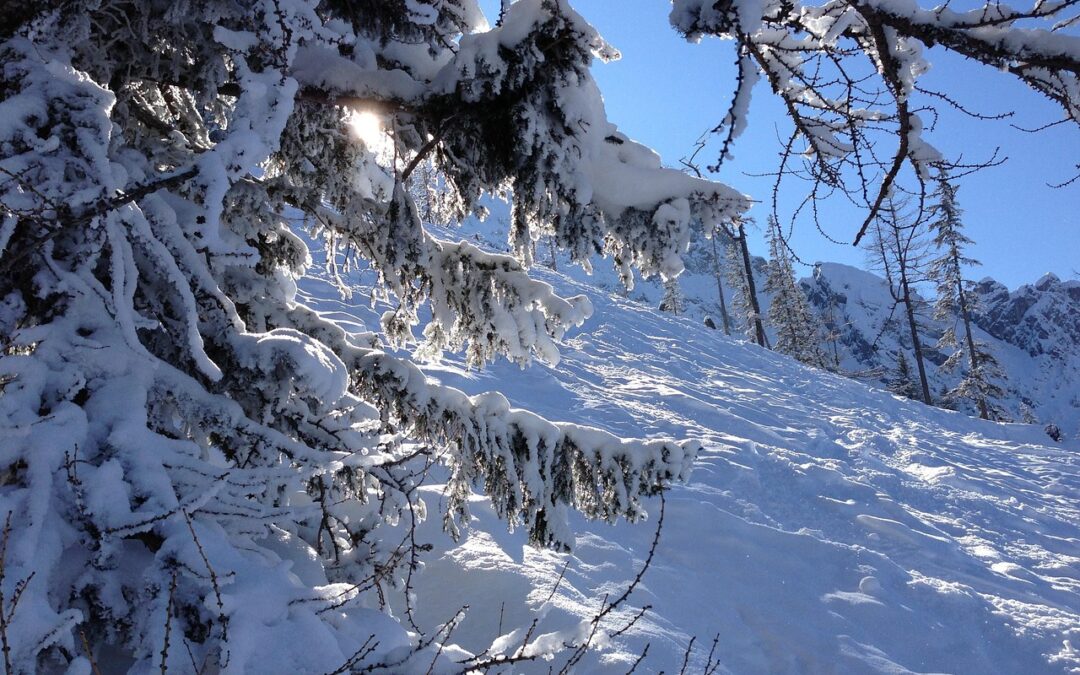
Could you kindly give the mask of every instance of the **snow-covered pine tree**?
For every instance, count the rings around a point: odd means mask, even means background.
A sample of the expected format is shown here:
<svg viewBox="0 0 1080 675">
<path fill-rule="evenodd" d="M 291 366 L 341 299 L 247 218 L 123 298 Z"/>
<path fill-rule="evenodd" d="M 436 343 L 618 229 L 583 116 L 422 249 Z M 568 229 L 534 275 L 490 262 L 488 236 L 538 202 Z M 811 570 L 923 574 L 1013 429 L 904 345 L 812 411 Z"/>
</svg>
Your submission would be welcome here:
<svg viewBox="0 0 1080 675">
<path fill-rule="evenodd" d="M 791 256 L 776 218 L 770 214 L 768 221 L 767 239 L 769 252 L 764 290 L 772 296 L 768 311 L 769 324 L 775 332 L 775 343 L 773 347 L 776 351 L 789 355 L 805 364 L 824 369 L 829 368 L 830 362 L 822 351 L 821 340 L 822 329 L 816 316 L 811 310 L 806 296 L 797 283 Z"/>
<path fill-rule="evenodd" d="M 935 406 L 948 410 L 956 410 L 955 402 L 949 397 L 949 387 L 947 384 L 943 384 L 939 387 L 935 401 Z"/>
<path fill-rule="evenodd" d="M 954 408 L 963 403 L 973 405 L 981 418 L 1001 422 L 1011 422 L 1010 414 L 996 402 L 1007 395 L 1002 383 L 1004 375 L 993 353 L 983 341 L 975 341 L 973 358 L 963 349 L 956 349 L 941 367 L 945 372 L 963 369 L 959 382 L 944 394 Z M 938 343 L 942 348 L 957 347 L 955 342 Z M 972 360 L 977 364 L 973 368 L 968 363 L 966 368 L 962 368 L 961 363 Z"/>
<path fill-rule="evenodd" d="M 897 361 L 896 370 L 894 375 L 889 382 L 889 390 L 900 396 L 916 400 L 920 400 L 920 394 L 918 385 L 914 382 L 908 361 L 902 349 L 897 352 Z"/>
<path fill-rule="evenodd" d="M 963 234 L 962 212 L 956 200 L 957 187 L 944 169 L 939 169 L 930 207 L 931 227 L 935 233 L 934 244 L 940 255 L 929 263 L 929 278 L 936 284 L 937 298 L 934 308 L 934 318 L 945 323 L 947 327 L 937 343 L 937 348 L 950 354 L 940 368 L 947 372 L 955 371 L 963 365 L 960 382 L 946 393 L 946 397 L 954 402 L 965 400 L 973 404 L 982 419 L 1001 419 L 1003 412 L 994 402 L 1004 396 L 1004 391 L 998 382 L 1004 377 L 999 364 L 986 343 L 975 339 L 972 329 L 972 313 L 977 311 L 978 295 L 970 290 L 973 284 L 963 278 L 963 268 L 980 265 L 978 261 L 965 255 L 964 249 L 974 242 Z M 964 340 L 962 345 L 957 335 L 957 323 L 963 326 Z"/>
<path fill-rule="evenodd" d="M 677 278 L 672 278 L 663 282 L 664 294 L 659 305 L 658 310 L 671 313 L 677 316 L 685 311 L 683 297 Z"/>
<path fill-rule="evenodd" d="M 5 656 L 14 672 L 90 672 L 90 662 L 131 671 L 341 672 L 350 668 L 395 672 L 447 666 L 432 640 L 422 655 L 403 628 L 378 610 L 393 589 L 405 590 L 422 550 L 408 535 L 426 510 L 416 491 L 432 461 L 449 468 L 444 523 L 453 533 L 466 520 L 472 489 L 485 491 L 495 511 L 539 545 L 566 546 L 568 508 L 605 520 L 642 518 L 641 498 L 686 475 L 697 444 L 659 440 L 636 442 L 515 410 L 497 393 L 473 397 L 429 381 L 416 366 L 383 350 L 382 343 L 464 351 L 475 366 L 497 358 L 558 361 L 556 340 L 592 312 L 586 297 L 561 298 L 526 274 L 530 243 L 545 234 L 578 261 L 605 250 L 629 281 L 632 268 L 670 278 L 679 273 L 692 218 L 714 227 L 748 207 L 745 198 L 725 187 L 661 168 L 657 157 L 609 124 L 588 66 L 615 53 L 564 0 L 522 0 L 507 6 L 498 27 L 488 30 L 474 0 L 347 2 L 343 0 L 190 0 L 182 2 L 77 1 L 27 4 L 0 24 L 0 215 L 0 519 L 11 516 L 11 536 L 2 561 L 5 597 L 21 593 L 17 611 L 4 617 Z M 383 317 L 381 334 L 349 334 L 297 300 L 296 281 L 311 263 L 306 237 L 321 238 L 333 256 L 357 255 L 378 272 L 383 294 L 397 308 Z M 435 239 L 424 229 L 407 186 L 418 165 L 431 159 L 458 218 L 473 211 L 483 193 L 513 194 L 512 257 Z M 376 139 L 356 135 L 356 117 L 378 132 Z M 431 320 L 414 336 L 423 306 Z"/>
</svg>

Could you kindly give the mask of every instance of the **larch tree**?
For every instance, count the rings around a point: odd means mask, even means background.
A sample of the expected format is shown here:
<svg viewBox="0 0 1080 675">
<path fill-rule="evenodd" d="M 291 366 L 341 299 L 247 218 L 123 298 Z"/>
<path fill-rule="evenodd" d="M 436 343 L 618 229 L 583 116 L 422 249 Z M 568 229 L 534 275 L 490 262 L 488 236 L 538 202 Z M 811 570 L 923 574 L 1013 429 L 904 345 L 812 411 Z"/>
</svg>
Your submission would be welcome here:
<svg viewBox="0 0 1080 675">
<path fill-rule="evenodd" d="M 917 214 L 912 214 L 901 204 L 890 198 L 885 207 L 876 218 L 866 247 L 873 262 L 884 275 L 893 301 L 892 311 L 902 308 L 906 329 L 906 336 L 910 343 L 916 367 L 920 394 L 919 399 L 928 405 L 933 405 L 927 373 L 920 317 L 926 304 L 915 290 L 917 284 L 926 280 L 927 252 L 923 223 Z"/>
<path fill-rule="evenodd" d="M 717 241 L 718 236 L 714 234 L 709 240 L 710 255 L 711 263 L 711 269 L 717 288 L 717 304 L 720 311 L 722 326 L 725 335 L 731 335 L 731 322 L 724 290 L 723 279 L 725 275 L 723 258 L 720 253 Z"/>
<path fill-rule="evenodd" d="M 748 219 L 735 226 L 723 229 L 727 239 L 725 267 L 733 289 L 733 305 L 740 322 L 743 333 L 761 347 L 769 348 L 769 343 L 764 326 L 764 318 L 757 293 L 753 266 L 747 243 L 745 228 L 752 220 Z"/>
<path fill-rule="evenodd" d="M 708 232 L 698 223 L 693 222 L 691 244 L 684 258 L 687 273 L 713 278 L 716 289 L 716 303 L 709 308 L 719 313 L 720 325 L 712 324 L 717 328 L 722 329 L 727 336 L 732 334 L 732 320 L 728 308 L 728 297 L 725 291 L 725 280 L 727 276 L 723 251 L 725 251 L 729 237 L 721 227 Z"/>
<path fill-rule="evenodd" d="M 851 241 L 857 247 L 898 189 L 923 197 L 936 167 L 943 164 L 966 171 L 997 162 L 996 156 L 964 165 L 948 160 L 931 142 L 930 131 L 940 124 L 939 108 L 947 107 L 971 118 L 1008 117 L 1009 112 L 988 116 L 969 109 L 953 92 L 936 90 L 925 83 L 930 47 L 1016 79 L 1061 110 L 1062 118 L 1047 123 L 1080 129 L 1080 7 L 1076 0 L 1053 2 L 1034 0 L 1016 6 L 992 0 L 955 7 L 947 3 L 925 5 L 907 0 L 672 0 L 670 23 L 692 42 L 710 36 L 732 41 L 737 75 L 729 108 L 700 144 L 716 149 L 711 170 L 717 171 L 749 124 L 752 95 L 760 83 L 778 97 L 789 123 L 781 128 L 780 162 L 775 175 L 774 194 L 789 187 L 790 179 L 807 178 L 809 187 L 799 208 L 821 230 L 821 204 L 836 196 L 860 209 L 862 220 Z M 1080 162 L 1075 176 L 1053 181 L 1064 184 L 1080 182 Z"/>
<path fill-rule="evenodd" d="M 764 290 L 771 295 L 768 313 L 769 324 L 775 333 L 774 350 L 789 355 L 801 362 L 818 368 L 829 369 L 830 363 L 821 349 L 822 329 L 796 279 L 791 256 L 776 218 L 769 215 L 767 237 L 769 248 L 769 254 Z"/>
<path fill-rule="evenodd" d="M 723 331 L 729 337 L 732 333 L 732 323 L 724 290 L 724 279 L 731 276 L 732 272 L 725 267 L 725 259 L 730 258 L 732 232 L 722 229 L 703 233 L 708 242 L 709 269 L 715 281 L 717 289 L 717 304 L 721 317 Z M 704 175 L 702 169 L 695 161 L 696 154 L 705 148 L 705 141 L 700 141 L 695 150 L 691 155 L 680 160 L 685 169 L 700 178 Z M 722 245 L 717 241 L 722 235 L 725 239 L 726 243 Z M 720 249 L 724 251 L 723 256 Z"/>
<path fill-rule="evenodd" d="M 933 242 L 939 254 L 929 265 L 929 277 L 936 285 L 937 296 L 933 317 L 946 324 L 946 329 L 938 341 L 937 348 L 950 354 L 941 367 L 946 372 L 962 370 L 960 382 L 946 393 L 946 397 L 954 402 L 966 400 L 973 404 L 982 419 L 998 419 L 1003 414 L 994 402 L 1005 394 L 999 383 L 1003 376 L 999 364 L 988 346 L 975 338 L 972 328 L 972 315 L 977 309 L 978 296 L 971 290 L 972 282 L 965 280 L 963 273 L 965 268 L 979 265 L 978 261 L 967 256 L 964 251 L 973 241 L 963 234 L 962 212 L 956 198 L 958 188 L 943 168 L 936 177 L 936 188 L 931 196 L 933 200 L 929 210 L 931 220 L 930 225 L 935 234 Z M 963 326 L 963 343 L 957 334 L 957 324 Z"/>
<path fill-rule="evenodd" d="M 831 354 L 831 369 L 837 372 L 841 371 L 840 345 L 843 339 L 843 333 L 836 310 L 837 299 L 831 296 L 820 316 L 823 332 L 822 341 L 827 345 L 826 352 Z"/>
</svg>

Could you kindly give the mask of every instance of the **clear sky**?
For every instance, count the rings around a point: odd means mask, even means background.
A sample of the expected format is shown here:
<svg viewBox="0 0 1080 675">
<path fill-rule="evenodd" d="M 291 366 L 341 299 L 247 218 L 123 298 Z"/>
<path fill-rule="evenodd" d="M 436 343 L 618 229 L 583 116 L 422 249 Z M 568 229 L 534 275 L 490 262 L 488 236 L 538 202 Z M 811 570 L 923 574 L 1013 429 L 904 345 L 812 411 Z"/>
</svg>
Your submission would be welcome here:
<svg viewBox="0 0 1080 675">
<path fill-rule="evenodd" d="M 969 162 L 990 157 L 997 146 L 1009 160 L 1002 166 L 988 169 L 961 180 L 959 196 L 968 235 L 978 243 L 972 253 L 983 262 L 983 268 L 968 273 L 973 279 L 991 275 L 1012 288 L 1051 272 L 1066 280 L 1080 278 L 1080 181 L 1060 190 L 1046 185 L 1071 178 L 1080 159 L 1080 130 L 1064 125 L 1036 134 L 1025 133 L 1010 127 L 1010 123 L 1034 128 L 1061 118 L 1060 109 L 1004 74 L 933 49 L 929 54 L 934 67 L 924 80 L 927 86 L 948 92 L 969 108 L 988 114 L 1016 111 L 1009 121 L 980 121 L 946 111 L 929 140 L 951 159 L 961 154 Z M 733 43 L 712 38 L 690 45 L 668 26 L 669 3 L 664 0 L 571 0 L 571 4 L 623 53 L 621 61 L 594 64 L 593 72 L 605 97 L 609 119 L 630 136 L 657 150 L 667 165 L 679 167 L 679 159 L 690 153 L 696 140 L 723 117 L 734 86 Z M 749 175 L 776 170 L 780 136 L 789 128 L 776 98 L 762 81 L 755 90 L 748 129 L 735 145 L 733 158 L 713 177 L 761 200 L 769 200 L 772 180 Z M 837 261 L 863 267 L 866 256 L 851 246 L 829 243 L 810 223 L 798 224 L 791 238 L 795 251 L 806 261 Z M 825 225 L 826 232 L 835 239 L 850 242 L 863 217 L 838 211 L 834 221 Z M 804 193 L 804 186 L 793 183 L 787 199 L 781 201 L 781 213 L 789 215 Z M 498 15 L 499 0 L 480 0 L 491 21 Z M 753 209 L 763 223 L 769 205 L 764 202 Z M 715 155 L 703 156 L 702 165 L 716 161 Z M 764 254 L 764 243 L 757 243 L 755 253 Z"/>
</svg>

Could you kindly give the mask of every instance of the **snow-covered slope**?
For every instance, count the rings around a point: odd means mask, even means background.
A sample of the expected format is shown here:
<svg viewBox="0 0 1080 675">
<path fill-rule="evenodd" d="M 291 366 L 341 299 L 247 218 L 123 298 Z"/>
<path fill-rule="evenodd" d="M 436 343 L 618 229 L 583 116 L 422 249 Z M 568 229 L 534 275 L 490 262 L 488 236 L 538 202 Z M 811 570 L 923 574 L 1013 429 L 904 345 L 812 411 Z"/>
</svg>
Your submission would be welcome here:
<svg viewBox="0 0 1080 675">
<path fill-rule="evenodd" d="M 849 379 L 815 371 L 702 326 L 698 319 L 675 318 L 539 268 L 535 274 L 564 293 L 588 293 L 596 308 L 594 317 L 563 346 L 560 366 L 525 369 L 501 362 L 483 371 L 466 371 L 452 358 L 426 368 L 433 376 L 473 394 L 498 388 L 515 404 L 550 418 L 592 424 L 625 436 L 692 436 L 705 443 L 690 482 L 669 491 L 658 550 L 644 579 L 620 614 L 624 620 L 649 604 L 642 620 L 579 663 L 578 672 L 626 672 L 648 645 L 638 672 L 678 672 L 691 639 L 690 672 L 703 672 L 711 648 L 722 673 L 908 672 L 1005 673 L 1080 672 L 1080 453 L 1074 441 L 1054 446 L 1037 427 L 989 423 L 907 401 Z M 452 640 L 473 651 L 482 650 L 501 634 L 539 619 L 533 636 L 571 629 L 594 614 L 604 596 L 620 594 L 642 565 L 654 536 L 660 502 L 650 503 L 651 522 L 636 525 L 572 522 L 578 534 L 572 555 L 529 549 L 522 533 L 508 533 L 477 496 L 472 531 L 458 544 L 441 533 L 434 512 L 421 535 L 435 546 L 417 583 L 420 626 L 430 630 L 467 604 L 469 611 Z M 311 279 L 300 294 L 345 322 L 372 322 L 373 312 L 337 298 L 329 285 Z M 558 672 L 562 662 L 515 665 L 514 672 Z M 424 495 L 432 513 L 439 507 L 441 488 L 431 484 Z M 524 636 L 508 641 L 510 653 Z"/>
<path fill-rule="evenodd" d="M 990 277 L 977 283 L 975 289 L 981 309 L 974 318 L 977 339 L 986 342 L 1003 367 L 1007 397 L 997 404 L 1014 420 L 1059 427 L 1065 436 L 1080 440 L 1080 280 L 1062 280 L 1050 273 L 1034 283 L 1011 291 Z M 823 342 L 825 355 L 838 361 L 841 373 L 883 386 L 896 376 L 897 354 L 904 351 L 910 364 L 914 357 L 901 309 L 896 307 L 884 278 L 841 263 L 817 263 L 811 275 L 800 283 L 819 319 L 833 339 Z M 699 235 L 693 238 L 685 258 L 686 270 L 678 279 L 684 307 L 682 314 L 700 324 L 708 316 L 720 327 L 718 293 L 712 242 Z M 588 275 L 559 256 L 556 261 L 559 270 L 572 279 L 591 287 L 620 294 L 650 307 L 658 307 L 665 293 L 658 279 L 640 280 L 627 295 L 609 262 L 597 261 L 594 274 Z M 925 350 L 929 385 L 934 396 L 955 385 L 960 373 L 939 370 L 947 355 L 934 349 L 946 326 L 930 318 L 930 303 L 924 303 L 918 315 Z M 472 221 L 461 231 L 488 247 L 505 249 L 505 206 L 492 204 L 494 217 L 483 223 Z M 765 287 L 766 260 L 752 255 L 761 310 L 767 314 L 771 301 Z M 722 280 L 729 313 L 734 311 L 731 282 Z M 550 266 L 550 257 L 542 243 L 536 259 Z M 766 332 L 775 342 L 775 331 L 766 324 Z M 724 248 L 722 243 L 716 248 L 722 261 Z"/>
</svg>

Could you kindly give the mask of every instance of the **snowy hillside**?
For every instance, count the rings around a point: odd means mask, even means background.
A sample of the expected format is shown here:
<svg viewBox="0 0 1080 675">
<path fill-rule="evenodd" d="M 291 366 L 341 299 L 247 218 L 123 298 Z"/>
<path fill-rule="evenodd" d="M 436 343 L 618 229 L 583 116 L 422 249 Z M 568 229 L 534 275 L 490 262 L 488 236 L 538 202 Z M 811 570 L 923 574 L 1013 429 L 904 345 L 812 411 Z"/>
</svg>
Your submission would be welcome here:
<svg viewBox="0 0 1080 675">
<path fill-rule="evenodd" d="M 1059 427 L 1065 436 L 1080 440 L 1080 281 L 1065 280 L 1048 273 L 1040 280 L 1012 291 L 988 276 L 974 287 L 981 310 L 974 317 L 976 338 L 988 344 L 1004 370 L 1007 398 L 998 403 L 1013 420 Z M 910 338 L 902 324 L 903 311 L 892 298 L 884 278 L 841 263 L 817 263 L 811 275 L 799 282 L 821 324 L 836 339 L 823 341 L 822 348 L 828 358 L 837 360 L 841 373 L 884 386 L 894 375 L 900 350 L 912 361 Z M 700 325 L 709 316 L 720 327 L 718 293 L 711 242 L 698 234 L 685 257 L 686 270 L 678 279 L 685 317 Z M 558 255 L 555 265 L 568 277 L 587 286 L 620 295 L 650 307 L 659 307 L 665 290 L 656 277 L 638 281 L 634 289 L 627 294 L 609 262 L 597 261 L 591 276 Z M 918 315 L 925 349 L 930 388 L 934 395 L 956 384 L 959 373 L 947 373 L 939 368 L 948 356 L 934 348 L 946 325 L 930 318 L 932 299 Z M 484 223 L 471 221 L 453 237 L 465 235 L 495 249 L 506 250 L 503 206 L 494 204 L 495 217 Z M 771 299 L 765 288 L 766 259 L 752 256 L 762 312 L 767 314 Z M 731 281 L 723 280 L 723 290 L 729 313 L 734 305 Z M 550 257 L 542 244 L 536 259 L 550 267 Z M 766 332 L 775 342 L 775 331 L 766 324 Z M 717 246 L 722 260 L 724 243 Z"/>
<path fill-rule="evenodd" d="M 1036 426 L 992 424 L 902 399 L 850 379 L 826 374 L 703 327 L 697 318 L 675 318 L 540 268 L 535 273 L 563 294 L 587 293 L 595 306 L 593 318 L 562 345 L 560 366 L 523 369 L 501 361 L 483 371 L 467 371 L 452 357 L 425 369 L 440 380 L 474 395 L 498 387 L 513 403 L 548 417 L 600 426 L 622 436 L 696 437 L 705 444 L 690 481 L 669 491 L 659 547 L 644 580 L 621 611 L 623 621 L 647 605 L 651 607 L 635 625 L 579 664 L 579 672 L 626 672 L 648 646 L 637 672 L 678 672 L 692 638 L 689 673 L 720 663 L 718 672 L 880 672 L 1033 673 L 1080 672 L 1080 450 L 1074 441 L 1054 446 Z M 458 544 L 440 532 L 440 518 L 430 518 L 420 536 L 435 547 L 416 583 L 419 626 L 431 630 L 468 604 L 466 619 L 453 632 L 453 641 L 474 652 L 485 648 L 508 627 L 527 627 L 537 617 L 535 636 L 571 629 L 593 616 L 605 594 L 619 595 L 641 567 L 655 533 L 659 501 L 649 502 L 650 522 L 612 526 L 571 518 L 578 535 L 571 556 L 528 548 L 524 533 L 509 533 L 477 496 L 472 531 Z M 300 296 L 343 323 L 373 325 L 374 311 L 338 298 L 329 284 L 309 279 Z M 442 498 L 440 485 L 425 487 L 425 499 L 434 514 Z M 548 672 L 548 662 L 515 665 L 516 672 Z M 520 630 L 501 644 L 510 653 L 524 638 Z"/>
</svg>

